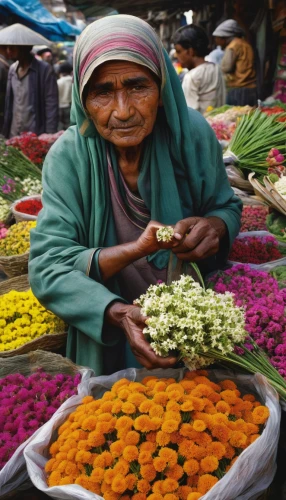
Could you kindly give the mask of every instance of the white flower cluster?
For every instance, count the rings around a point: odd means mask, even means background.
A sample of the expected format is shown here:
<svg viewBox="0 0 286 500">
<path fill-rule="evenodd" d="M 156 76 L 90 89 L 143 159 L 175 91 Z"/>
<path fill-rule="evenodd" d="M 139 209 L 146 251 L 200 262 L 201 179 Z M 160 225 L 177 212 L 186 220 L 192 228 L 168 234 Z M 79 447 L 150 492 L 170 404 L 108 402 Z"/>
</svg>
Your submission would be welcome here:
<svg viewBox="0 0 286 500">
<path fill-rule="evenodd" d="M 0 222 L 5 220 L 8 215 L 10 209 L 8 204 L 4 199 L 0 197 Z"/>
<path fill-rule="evenodd" d="M 286 176 L 282 176 L 278 181 L 273 184 L 282 197 L 286 199 Z"/>
<path fill-rule="evenodd" d="M 22 181 L 20 181 L 22 187 L 22 191 L 26 196 L 30 196 L 36 194 L 41 194 L 42 190 L 42 184 L 40 180 L 28 177 Z"/>
<path fill-rule="evenodd" d="M 141 307 L 143 314 L 149 317 L 147 321 L 147 326 L 143 331 L 156 354 L 164 357 L 174 350 L 178 351 L 181 358 L 187 359 L 189 368 L 195 369 L 211 363 L 214 355 L 213 350 L 225 355 L 233 351 L 235 344 L 245 340 L 246 336 L 244 314 L 244 308 L 235 307 L 232 293 L 219 294 L 210 289 L 204 290 L 192 277 L 182 275 L 179 281 L 175 281 L 170 285 L 162 284 L 150 286 L 144 295 L 134 302 Z M 204 354 L 208 357 L 203 358 Z"/>
<path fill-rule="evenodd" d="M 172 227 L 170 226 L 161 227 L 157 230 L 156 235 L 157 241 L 170 242 L 172 239 L 174 235 L 174 231 Z"/>
</svg>

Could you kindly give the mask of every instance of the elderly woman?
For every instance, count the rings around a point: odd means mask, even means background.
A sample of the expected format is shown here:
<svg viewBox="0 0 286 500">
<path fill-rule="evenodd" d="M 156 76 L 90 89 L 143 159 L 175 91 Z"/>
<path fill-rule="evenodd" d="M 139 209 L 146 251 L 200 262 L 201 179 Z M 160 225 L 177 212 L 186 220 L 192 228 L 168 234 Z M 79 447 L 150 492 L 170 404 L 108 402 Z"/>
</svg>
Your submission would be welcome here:
<svg viewBox="0 0 286 500">
<path fill-rule="evenodd" d="M 31 236 L 30 280 L 33 291 L 42 303 L 69 324 L 67 355 L 79 364 L 91 366 L 97 374 L 113 372 L 125 366 L 170 367 L 176 363 L 175 357 L 161 358 L 154 353 L 142 334 L 146 319 L 132 302 L 151 285 L 166 278 L 170 253 L 182 261 L 202 261 L 210 270 L 226 258 L 230 246 L 239 229 L 241 207 L 229 185 L 222 160 L 221 149 L 211 129 L 199 113 L 188 110 L 178 77 L 156 34 L 148 24 L 134 17 L 120 15 L 99 20 L 87 27 L 77 41 L 75 55 L 73 98 L 71 118 L 73 124 L 51 149 L 45 162 L 43 174 L 43 207 L 36 229 Z M 155 230 L 162 225 L 174 225 L 175 236 L 170 243 L 158 243 Z"/>
</svg>

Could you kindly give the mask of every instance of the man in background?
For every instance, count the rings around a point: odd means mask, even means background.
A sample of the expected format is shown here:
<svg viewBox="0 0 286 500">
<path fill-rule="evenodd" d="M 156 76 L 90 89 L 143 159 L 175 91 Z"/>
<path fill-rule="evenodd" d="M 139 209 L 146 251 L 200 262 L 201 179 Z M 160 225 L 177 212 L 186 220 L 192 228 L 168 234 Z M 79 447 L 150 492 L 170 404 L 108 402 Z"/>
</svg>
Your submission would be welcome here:
<svg viewBox="0 0 286 500">
<path fill-rule="evenodd" d="M 7 82 L 9 69 L 9 65 L 7 57 L 7 47 L 5 46 L 0 46 L 0 135 L 2 132 L 4 117 L 5 98 Z"/>
<path fill-rule="evenodd" d="M 43 61 L 51 65 L 52 67 L 53 63 L 53 55 L 51 49 L 48 48 L 48 46 L 37 51 L 37 55 Z"/>
<path fill-rule="evenodd" d="M 257 102 L 256 75 L 254 56 L 254 52 L 251 46 L 244 38 L 244 32 L 235 20 L 230 19 L 220 24 L 213 33 L 217 45 L 221 46 L 224 50 L 224 55 L 221 62 L 221 68 L 225 76 L 227 88 L 227 95 L 226 104 L 242 106 L 247 105 L 254 106 Z"/>
<path fill-rule="evenodd" d="M 59 130 L 66 130 L 70 125 L 70 112 L 71 108 L 72 86 L 72 75 L 73 67 L 67 62 L 63 62 L 59 67 L 59 78 L 57 82 L 59 94 Z"/>
</svg>

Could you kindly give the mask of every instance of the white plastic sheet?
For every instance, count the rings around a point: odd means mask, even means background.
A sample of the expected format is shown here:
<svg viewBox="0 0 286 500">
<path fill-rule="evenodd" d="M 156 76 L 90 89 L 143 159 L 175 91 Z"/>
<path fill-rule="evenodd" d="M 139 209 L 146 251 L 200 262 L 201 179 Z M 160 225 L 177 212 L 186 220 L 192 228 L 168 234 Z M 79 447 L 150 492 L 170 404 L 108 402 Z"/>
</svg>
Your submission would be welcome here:
<svg viewBox="0 0 286 500">
<path fill-rule="evenodd" d="M 28 474 L 23 453 L 25 448 L 28 444 L 33 438 L 34 433 L 30 438 L 20 445 L 10 459 L 0 471 L 0 498 L 13 490 L 17 489 L 21 485 L 28 480 Z M 81 398 L 88 394 L 86 391 L 88 390 L 88 380 L 94 374 L 93 370 L 86 368 L 78 370 L 82 375 L 81 383 L 79 384 L 77 389 L 78 393 L 77 397 Z M 32 486 L 28 482 L 27 487 Z M 55 412 L 58 413 L 61 407 Z"/>
<path fill-rule="evenodd" d="M 235 381 L 242 392 L 256 392 L 260 400 L 270 409 L 270 416 L 261 436 L 240 455 L 231 469 L 207 494 L 203 496 L 201 500 L 256 500 L 272 481 L 276 470 L 276 457 L 279 435 L 279 428 L 281 412 L 276 391 L 271 387 L 264 377 L 260 374 L 253 376 L 238 374 L 232 371 L 210 370 L 208 375 L 215 381 L 222 380 L 227 378 Z M 35 434 L 27 446 L 24 453 L 29 475 L 35 486 L 52 498 L 59 500 L 103 500 L 100 496 L 86 490 L 78 485 L 57 486 L 49 488 L 46 481 L 46 475 L 44 468 L 49 456 L 48 450 L 50 445 L 57 437 L 57 429 L 77 407 L 81 402 L 81 397 L 74 396 L 65 402 L 53 417 Z M 141 381 L 146 375 L 155 375 L 159 378 L 172 377 L 178 381 L 184 377 L 184 369 L 153 370 L 152 372 L 145 370 L 128 369 L 107 377 L 90 378 L 86 385 L 87 391 L 97 399 L 118 380 L 124 377 L 130 380 Z"/>
</svg>

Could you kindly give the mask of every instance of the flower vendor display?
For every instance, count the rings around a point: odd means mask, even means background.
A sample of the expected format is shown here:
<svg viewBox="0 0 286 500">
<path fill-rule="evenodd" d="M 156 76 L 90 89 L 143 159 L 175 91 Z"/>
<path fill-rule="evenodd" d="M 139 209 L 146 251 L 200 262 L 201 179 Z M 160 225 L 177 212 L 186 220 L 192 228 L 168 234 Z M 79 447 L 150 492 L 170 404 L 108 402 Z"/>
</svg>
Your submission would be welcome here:
<svg viewBox="0 0 286 500">
<path fill-rule="evenodd" d="M 258 346 L 268 357 L 271 363 L 276 369 L 279 374 L 286 380 L 286 319 L 285 315 L 286 299 L 286 289 L 279 289 L 279 284 L 277 280 L 268 273 L 259 270 L 253 269 L 246 265 L 237 265 L 212 277 L 209 283 L 218 294 L 231 293 L 237 306 L 245 309 L 245 329 Z M 236 350 L 237 357 L 236 361 L 243 363 L 249 363 L 250 368 L 253 361 L 253 352 L 258 363 L 257 367 L 261 372 L 260 362 L 267 361 L 255 347 L 247 340 L 244 347 Z M 272 272 L 275 272 L 276 267 Z"/>
<path fill-rule="evenodd" d="M 282 157 L 286 151 L 285 137 L 286 131 L 286 123 L 277 121 L 277 115 L 268 116 L 258 109 L 243 116 L 240 120 L 235 131 L 227 150 L 224 155 L 225 162 L 229 161 L 234 164 L 247 171 L 252 171 L 261 174 L 267 175 L 269 164 L 266 160 L 269 156 L 269 150 L 278 149 Z M 285 116 L 281 114 L 280 117 Z"/>
<path fill-rule="evenodd" d="M 15 148 L 10 146 L 6 146 L 5 141 L 0 140 L 0 176 L 5 175 L 9 178 L 14 179 L 17 177 L 22 181 L 27 178 L 29 178 L 41 180 L 42 173 L 40 169 L 25 156 L 22 152 Z"/>
<path fill-rule="evenodd" d="M 24 346 L 26 350 L 33 350 L 29 343 L 45 336 L 53 336 L 58 334 L 62 337 L 66 329 L 65 323 L 52 313 L 44 308 L 39 302 L 33 294 L 31 290 L 21 291 L 12 290 L 1 295 L 0 312 L 0 356 L 5 355 L 18 354 L 20 348 Z"/>
<path fill-rule="evenodd" d="M 213 110 L 205 115 L 208 122 L 214 131 L 218 140 L 223 140 L 230 141 L 236 129 L 237 123 L 239 118 L 253 109 L 249 106 L 229 106 L 227 105 Z"/>
<path fill-rule="evenodd" d="M 30 230 L 36 226 L 36 221 L 24 221 L 13 225 L 8 230 L 5 238 L 0 241 L 0 256 L 5 256 L 20 255 L 25 253 L 29 251 L 30 247 Z"/>
<path fill-rule="evenodd" d="M 82 399 L 75 396 L 65 403 L 46 426 L 31 440 L 24 452 L 29 474 L 36 487 L 54 498 L 87 500 L 99 495 L 106 500 L 130 499 L 135 500 L 188 500 L 217 498 L 221 500 L 234 498 L 245 490 L 252 494 L 267 487 L 275 472 L 275 456 L 279 431 L 280 410 L 274 393 L 263 377 L 229 376 L 217 371 L 215 375 L 204 372 L 186 372 L 182 370 L 159 370 L 153 371 L 129 369 L 111 376 L 94 378 L 89 381 L 90 395 Z M 236 481 L 244 462 L 244 458 L 253 465 L 244 472 L 244 481 Z M 259 386 L 258 379 L 261 385 L 259 398 L 253 394 Z M 46 459 L 48 449 L 50 453 L 50 460 Z"/>
<path fill-rule="evenodd" d="M 232 262 L 254 264 L 259 265 L 274 261 L 279 259 L 283 259 L 283 255 L 279 248 L 279 244 L 276 238 L 270 235 L 254 236 L 249 236 L 241 235 L 235 239 L 229 255 L 229 260 Z"/>
<path fill-rule="evenodd" d="M 264 206 L 253 206 L 249 205 L 243 207 L 241 221 L 241 225 L 240 232 L 259 231 L 267 231 L 266 220 L 269 211 L 268 207 Z"/>
<path fill-rule="evenodd" d="M 44 160 L 47 153 L 50 148 L 51 144 L 38 138 L 37 134 L 30 132 L 25 132 L 18 136 L 13 137 L 5 142 L 7 146 L 12 146 L 20 151 L 36 165 L 42 166 Z"/>
<path fill-rule="evenodd" d="M 76 394 L 86 395 L 85 390 L 81 390 L 82 383 L 88 380 L 93 373 L 92 370 L 79 368 L 69 360 L 59 355 L 41 351 L 36 351 L 32 354 L 27 354 L 1 360 L 0 374 L 0 496 L 10 493 L 28 479 L 23 453 L 25 447 L 35 432 L 51 418 L 64 401 Z"/>
</svg>

